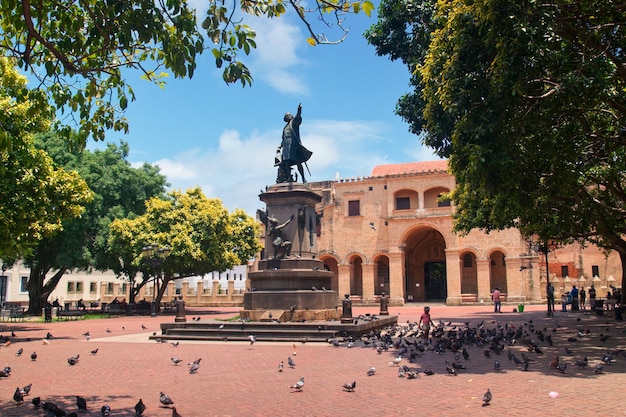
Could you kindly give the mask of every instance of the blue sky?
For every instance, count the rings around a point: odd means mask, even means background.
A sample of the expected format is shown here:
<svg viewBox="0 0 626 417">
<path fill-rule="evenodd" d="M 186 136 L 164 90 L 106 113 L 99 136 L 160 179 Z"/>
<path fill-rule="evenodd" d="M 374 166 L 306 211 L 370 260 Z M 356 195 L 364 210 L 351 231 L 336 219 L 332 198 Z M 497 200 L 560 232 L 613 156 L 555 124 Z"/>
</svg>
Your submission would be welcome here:
<svg viewBox="0 0 626 417">
<path fill-rule="evenodd" d="M 127 141 L 130 146 L 130 160 L 137 165 L 146 162 L 158 165 L 173 189 L 185 189 L 198 185 L 208 197 L 219 197 L 228 209 L 242 208 L 251 215 L 264 204 L 258 200 L 259 190 L 275 183 L 276 174 L 272 159 L 281 139 L 284 112 L 295 112 L 301 102 L 303 121 L 300 129 L 303 144 L 314 153 L 308 163 L 311 173 L 307 180 L 316 181 L 369 175 L 374 165 L 437 159 L 429 148 L 424 147 L 416 136 L 409 133 L 407 124 L 394 113 L 396 103 L 402 94 L 410 91 L 408 70 L 400 63 L 376 56 L 374 47 L 367 44 L 361 34 L 376 21 L 376 16 L 350 15 L 346 21 L 350 31 L 346 41 L 337 45 L 308 46 L 306 29 L 291 13 L 278 19 L 257 19 L 249 23 L 257 33 L 257 47 L 245 60 L 254 78 L 253 86 L 225 85 L 209 51 L 204 53 L 192 80 L 169 79 L 164 90 L 143 80 L 130 80 L 136 95 L 136 101 L 130 104 L 126 114 L 130 124 L 130 134 L 110 133 L 106 141 Z"/>
</svg>

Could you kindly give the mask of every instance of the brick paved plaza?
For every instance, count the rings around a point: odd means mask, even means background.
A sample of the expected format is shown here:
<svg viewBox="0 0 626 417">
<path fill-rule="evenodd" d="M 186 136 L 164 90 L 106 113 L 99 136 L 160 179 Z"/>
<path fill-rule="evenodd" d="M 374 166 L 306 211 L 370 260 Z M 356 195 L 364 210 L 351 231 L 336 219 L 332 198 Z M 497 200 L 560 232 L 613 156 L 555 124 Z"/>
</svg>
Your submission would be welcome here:
<svg viewBox="0 0 626 417">
<path fill-rule="evenodd" d="M 468 346 L 469 360 L 460 359 L 467 366 L 456 377 L 446 374 L 445 360 L 454 361 L 453 353 L 426 352 L 412 365 L 404 358 L 403 363 L 421 370 L 431 368 L 436 374 L 410 379 L 398 377 L 398 368 L 388 364 L 398 354 L 393 348 L 379 355 L 372 347 L 337 347 L 324 343 L 296 343 L 295 354 L 292 343 L 257 342 L 253 345 L 241 342 L 180 342 L 179 346 L 147 340 L 148 336 L 159 331 L 161 322 L 174 320 L 174 316 L 109 318 L 47 323 L 34 321 L 19 323 L 0 323 L 0 334 L 6 336 L 16 332 L 11 344 L 0 348 L 0 367 L 11 366 L 10 377 L 0 379 L 0 416 L 43 416 L 44 412 L 30 404 L 33 397 L 53 402 L 67 411 L 76 411 L 75 396 L 79 395 L 87 399 L 88 411 L 84 416 L 100 416 L 100 407 L 106 403 L 112 408 L 111 416 L 132 416 L 134 404 L 141 398 L 147 407 L 144 416 L 172 416 L 172 410 L 160 407 L 159 391 L 168 393 L 182 417 L 229 416 L 417 416 L 507 415 L 511 416 L 567 415 L 572 416 L 626 416 L 623 404 L 626 392 L 626 355 L 620 354 L 599 374 L 594 374 L 594 367 L 606 352 L 626 348 L 626 324 L 590 313 L 556 312 L 554 318 L 546 319 L 545 306 L 526 306 L 523 313 L 512 313 L 513 306 L 503 306 L 503 314 L 492 313 L 492 305 L 452 307 L 431 303 L 431 314 L 434 320 L 452 321 L 452 326 L 468 322 L 474 327 L 484 320 L 487 327 L 495 327 L 497 323 L 528 327 L 530 319 L 536 330 L 546 328 L 553 336 L 554 346 L 539 342 L 544 354 L 529 353 L 524 342 L 511 347 L 518 357 L 523 352 L 533 358 L 528 371 L 524 372 L 507 359 L 506 350 L 499 356 L 485 357 L 482 347 Z M 237 317 L 238 308 L 191 310 L 186 318 L 201 316 L 203 321 Z M 390 307 L 390 314 L 397 315 L 400 324 L 419 320 L 423 305 Z M 32 382 L 32 390 L 20 406 L 12 399 L 15 388 Z M 548 366 L 557 353 L 568 366 L 563 375 Z M 493 394 L 492 405 L 483 408 L 481 398 L 488 387 Z M 189 374 L 187 363 L 202 358 L 198 374 Z M 301 376 L 306 379 L 302 393 L 289 389 Z M 587 355 L 590 365 L 582 370 L 574 365 L 574 361 Z M 343 392 L 342 384 L 357 381 L 356 392 Z M 353 308 L 354 315 L 377 312 L 376 308 Z M 79 364 L 69 366 L 67 357 L 80 355 Z M 492 365 L 495 357 L 502 363 L 502 370 L 496 373 Z M 367 376 L 366 372 L 372 365 L 378 369 L 375 376 Z M 287 366 L 288 355 L 296 362 L 295 370 Z M 589 329 L 590 334 L 579 339 L 577 331 Z M 171 356 L 184 360 L 179 366 L 172 365 Z M 53 337 L 47 345 L 42 340 L 49 331 Z M 285 362 L 284 372 L 277 371 L 280 360 Z M 37 361 L 30 361 L 31 352 L 38 352 Z M 611 336 L 605 341 L 600 340 L 600 333 Z M 16 357 L 18 348 L 23 348 L 23 355 Z M 557 398 L 549 397 L 550 392 L 559 393 Z M 90 340 L 81 334 L 88 331 Z M 573 336 L 577 342 L 567 342 Z M 565 346 L 573 351 L 566 354 Z M 97 355 L 89 353 L 97 348 Z"/>
</svg>

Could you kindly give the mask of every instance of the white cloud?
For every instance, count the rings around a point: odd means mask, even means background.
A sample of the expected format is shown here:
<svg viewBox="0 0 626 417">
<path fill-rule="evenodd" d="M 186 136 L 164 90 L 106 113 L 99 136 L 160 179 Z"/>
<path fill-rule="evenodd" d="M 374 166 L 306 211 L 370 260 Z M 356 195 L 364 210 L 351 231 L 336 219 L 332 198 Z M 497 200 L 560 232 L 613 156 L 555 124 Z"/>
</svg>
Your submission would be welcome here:
<svg viewBox="0 0 626 417">
<path fill-rule="evenodd" d="M 196 148 L 182 151 L 170 157 L 155 161 L 174 189 L 185 189 L 195 186 L 200 186 L 208 197 L 220 197 L 228 209 L 242 208 L 252 216 L 256 209 L 264 207 L 258 198 L 260 190 L 275 182 L 277 172 L 273 162 L 281 131 L 254 132 L 243 138 L 239 131 L 225 130 L 216 142 L 208 139 L 204 143 L 219 143 L 216 149 L 204 149 Z M 311 181 L 334 180 L 337 170 L 341 177 L 367 176 L 375 164 L 388 163 L 388 155 L 382 155 L 376 148 L 383 139 L 384 126 L 378 123 L 357 121 L 311 120 L 307 125 L 306 134 L 303 130 L 302 143 L 314 153 L 308 164 L 312 175 L 306 178 Z"/>
<path fill-rule="evenodd" d="M 256 33 L 257 49 L 252 53 L 253 59 L 250 67 L 257 78 L 267 83 L 278 91 L 290 94 L 306 94 L 308 90 L 299 70 L 299 66 L 308 65 L 297 54 L 299 48 L 307 45 L 302 34 L 300 27 L 289 23 L 288 19 L 284 17 L 274 19 L 260 18 L 253 19 L 252 25 Z"/>
</svg>

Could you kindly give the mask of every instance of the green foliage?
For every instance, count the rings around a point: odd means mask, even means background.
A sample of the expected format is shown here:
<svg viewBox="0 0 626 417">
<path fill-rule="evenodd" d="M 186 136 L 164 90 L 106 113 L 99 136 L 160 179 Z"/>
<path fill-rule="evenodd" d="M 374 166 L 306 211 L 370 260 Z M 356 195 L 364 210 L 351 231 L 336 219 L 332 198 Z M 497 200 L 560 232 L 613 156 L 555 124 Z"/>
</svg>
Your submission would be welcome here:
<svg viewBox="0 0 626 417">
<path fill-rule="evenodd" d="M 313 15 L 316 23 L 328 29 L 338 27 L 344 38 L 347 33 L 342 24 L 346 14 L 363 12 L 369 16 L 374 6 L 369 0 L 317 0 L 304 7 L 299 1 L 265 0 L 255 1 L 241 0 L 230 3 L 209 1 L 206 16 L 199 27 L 196 21 L 196 11 L 183 0 L 154 1 L 146 0 L 103 1 L 95 0 L 53 2 L 49 0 L 36 1 L 0 1 L 0 49 L 4 56 L 14 57 L 20 68 L 31 73 L 37 80 L 32 89 L 46 92 L 47 98 L 63 117 L 63 125 L 57 126 L 60 133 L 82 145 L 89 136 L 102 141 L 107 130 L 128 132 L 129 125 L 122 113 L 135 98 L 131 85 L 125 78 L 129 69 L 139 71 L 142 77 L 164 86 L 163 68 L 177 78 L 192 77 L 196 69 L 198 56 L 206 49 L 205 38 L 215 46 L 211 48 L 217 68 L 223 68 L 223 79 L 228 83 L 241 82 L 243 87 L 252 83 L 251 72 L 237 57 L 242 50 L 246 56 L 256 47 L 254 30 L 245 24 L 246 15 L 278 18 L 287 12 L 287 5 L 298 14 L 317 43 L 334 43 L 315 31 L 307 16 Z M 0 130 L 0 150 L 7 140 Z M 40 109 L 46 108 L 46 102 L 38 102 Z M 330 17 L 336 21 L 335 26 L 326 19 Z"/>
<path fill-rule="evenodd" d="M 81 216 L 85 204 L 91 200 L 91 194 L 86 184 L 75 171 L 59 169 L 46 153 L 33 147 L 33 134 L 48 128 L 50 122 L 49 108 L 41 106 L 41 95 L 26 88 L 26 79 L 15 71 L 13 63 L 8 59 L 0 57 L 0 136 L 3 142 L 3 146 L 0 152 L 0 259 L 15 259 L 31 251 L 34 245 L 43 238 L 49 237 L 63 230 L 64 222 Z"/>
<path fill-rule="evenodd" d="M 89 270 L 93 268 L 101 270 L 111 269 L 119 264 L 118 259 L 112 257 L 108 250 L 108 226 L 114 219 L 137 216 L 144 213 L 146 200 L 154 196 L 163 195 L 166 184 L 165 177 L 160 174 L 158 168 L 147 164 L 134 169 L 128 160 L 129 148 L 125 142 L 119 145 L 109 144 L 105 150 L 90 151 L 69 149 L 66 142 L 55 131 L 36 136 L 36 146 L 41 148 L 41 152 L 47 151 L 57 164 L 79 175 L 90 188 L 93 200 L 85 205 L 85 209 L 80 218 L 64 221 L 63 230 L 55 235 L 42 238 L 24 260 L 31 269 L 28 286 L 29 294 L 29 310 L 40 311 L 40 305 L 54 289 L 65 271 L 74 269 Z M 50 270 L 57 270 L 52 278 L 47 279 L 47 275 Z"/>
<path fill-rule="evenodd" d="M 410 123 L 412 131 L 423 134 L 424 143 L 434 148 L 439 155 L 450 158 L 450 166 L 458 184 L 452 195 L 456 207 L 456 230 L 463 232 L 476 228 L 491 230 L 517 226 L 525 235 L 536 235 L 543 240 L 587 240 L 626 255 L 626 222 L 625 163 L 626 127 L 626 28 L 623 24 L 624 5 L 614 1 L 599 2 L 588 0 L 551 2 L 488 0 L 477 1 L 459 0 L 448 2 L 420 1 L 403 11 L 401 7 L 406 2 L 393 0 L 381 3 L 380 22 L 369 30 L 368 37 L 380 53 L 403 60 L 413 72 L 412 84 L 416 91 L 400 99 L 397 112 Z"/>
<path fill-rule="evenodd" d="M 246 262 L 257 254 L 260 248 L 257 237 L 259 231 L 257 222 L 239 209 L 230 214 L 219 199 L 205 197 L 200 188 L 193 188 L 184 193 L 175 190 L 169 194 L 167 199 L 153 198 L 146 203 L 147 208 L 145 214 L 131 219 L 117 219 L 110 224 L 108 244 L 111 255 L 121 260 L 119 270 L 130 271 L 142 271 L 146 283 L 154 274 L 152 267 L 142 256 L 142 248 L 153 243 L 171 248 L 171 252 L 162 264 L 164 282 L 179 277 L 202 275 L 212 271 L 223 271 Z"/>
</svg>

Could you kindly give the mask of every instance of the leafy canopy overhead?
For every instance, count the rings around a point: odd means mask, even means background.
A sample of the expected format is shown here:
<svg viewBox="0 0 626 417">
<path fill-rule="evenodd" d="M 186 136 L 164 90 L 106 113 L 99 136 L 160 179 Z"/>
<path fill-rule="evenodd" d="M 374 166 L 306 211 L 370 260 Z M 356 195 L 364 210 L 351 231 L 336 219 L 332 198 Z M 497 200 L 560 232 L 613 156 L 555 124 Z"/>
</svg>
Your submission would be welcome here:
<svg viewBox="0 0 626 417">
<path fill-rule="evenodd" d="M 369 29 L 367 36 L 378 52 L 403 61 L 411 70 L 413 91 L 400 99 L 396 110 L 409 124 L 414 133 L 423 135 L 423 141 L 441 156 L 450 158 L 449 165 L 458 182 L 452 196 L 456 206 L 456 230 L 464 232 L 477 228 L 489 230 L 517 227 L 526 235 L 535 235 L 542 240 L 585 240 L 619 252 L 626 268 L 626 24 L 626 4 L 617 1 L 559 0 L 546 2 L 491 0 L 416 1 L 384 0 L 380 7 L 380 21 Z"/>
<path fill-rule="evenodd" d="M 197 57 L 207 49 L 211 49 L 217 68 L 223 68 L 223 80 L 228 83 L 241 82 L 244 86 L 252 82 L 250 71 L 237 57 L 242 50 L 247 56 L 256 45 L 254 29 L 246 24 L 246 15 L 274 18 L 286 14 L 288 7 L 297 14 L 311 35 L 307 42 L 312 45 L 341 42 L 349 30 L 343 27 L 346 14 L 363 12 L 369 15 L 375 6 L 368 0 L 318 0 L 306 3 L 296 0 L 262 0 L 258 1 L 240 0 L 227 3 L 213 0 L 207 0 L 208 11 L 199 28 L 195 11 L 183 0 L 112 0 L 54 1 L 9 0 L 0 2 L 0 50 L 2 55 L 15 58 L 20 68 L 36 78 L 31 88 L 44 90 L 57 110 L 72 120 L 79 135 L 75 139 L 84 142 L 89 135 L 98 140 L 104 140 L 105 130 L 128 131 L 128 122 L 122 115 L 129 102 L 135 99 L 131 85 L 124 77 L 124 69 L 136 69 L 148 80 L 159 83 L 167 71 L 180 78 L 193 76 L 197 63 Z M 339 29 L 340 40 L 329 40 L 324 33 L 314 31 L 317 24 L 328 30 Z M 72 127 L 66 122 L 62 132 L 70 139 Z"/>
</svg>

